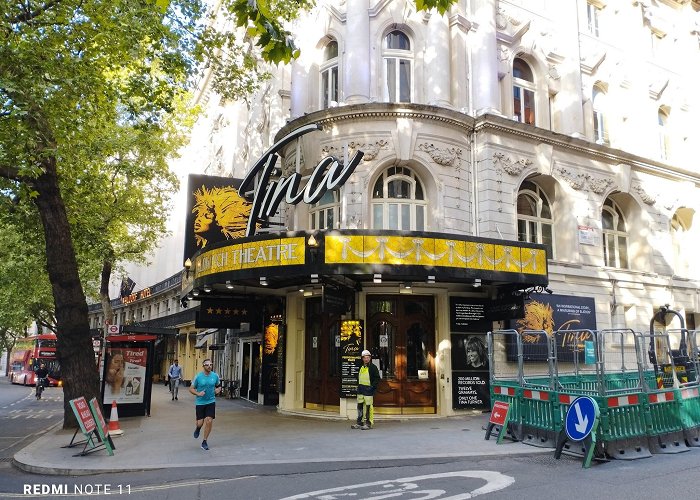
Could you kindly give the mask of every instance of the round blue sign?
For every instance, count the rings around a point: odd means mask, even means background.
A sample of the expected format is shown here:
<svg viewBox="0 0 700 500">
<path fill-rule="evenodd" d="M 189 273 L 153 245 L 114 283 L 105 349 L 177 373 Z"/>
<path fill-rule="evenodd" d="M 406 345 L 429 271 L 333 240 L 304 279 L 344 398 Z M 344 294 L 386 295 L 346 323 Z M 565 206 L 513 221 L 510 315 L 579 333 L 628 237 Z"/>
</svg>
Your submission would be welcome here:
<svg viewBox="0 0 700 500">
<path fill-rule="evenodd" d="M 582 441 L 590 434 L 599 415 L 599 409 L 595 400 L 586 396 L 581 396 L 574 400 L 571 404 L 566 414 L 565 425 L 565 431 L 568 437 L 573 441 Z"/>
</svg>

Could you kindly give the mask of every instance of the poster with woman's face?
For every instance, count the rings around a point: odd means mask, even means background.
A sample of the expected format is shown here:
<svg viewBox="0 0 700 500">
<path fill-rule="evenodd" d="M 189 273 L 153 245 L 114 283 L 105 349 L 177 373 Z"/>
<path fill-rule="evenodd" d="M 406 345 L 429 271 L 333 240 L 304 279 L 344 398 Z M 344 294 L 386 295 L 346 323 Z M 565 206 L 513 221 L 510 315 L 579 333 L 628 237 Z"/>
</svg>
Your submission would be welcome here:
<svg viewBox="0 0 700 500">
<path fill-rule="evenodd" d="M 453 409 L 486 408 L 490 407 L 488 354 L 486 344 L 486 335 L 482 334 L 460 333 L 452 333 L 451 338 L 452 347 L 451 351 L 452 371 Z"/>
<path fill-rule="evenodd" d="M 147 348 L 143 347 L 133 348 L 113 348 L 108 350 L 106 359 L 105 372 L 105 385 L 103 403 L 109 404 L 113 401 L 119 403 L 142 403 L 144 399 L 144 385 L 146 377 Z"/>
</svg>

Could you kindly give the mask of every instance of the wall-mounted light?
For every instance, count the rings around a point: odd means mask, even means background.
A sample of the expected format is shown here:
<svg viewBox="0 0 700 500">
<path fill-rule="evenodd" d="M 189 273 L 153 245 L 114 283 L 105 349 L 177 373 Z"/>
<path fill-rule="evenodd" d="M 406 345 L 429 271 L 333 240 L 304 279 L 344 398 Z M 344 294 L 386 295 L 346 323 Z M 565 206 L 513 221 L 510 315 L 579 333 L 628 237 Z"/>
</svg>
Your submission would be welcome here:
<svg viewBox="0 0 700 500">
<path fill-rule="evenodd" d="M 212 291 L 212 287 L 209 285 L 207 284 L 203 286 L 203 291 L 206 293 L 210 293 Z"/>
<path fill-rule="evenodd" d="M 192 262 L 190 258 L 187 258 L 185 262 L 184 261 L 184 265 L 186 272 L 186 278 L 190 278 L 189 277 L 190 270 L 192 266 Z"/>
<path fill-rule="evenodd" d="M 260 285 L 263 286 L 268 286 L 267 278 L 265 277 L 260 277 Z"/>
<path fill-rule="evenodd" d="M 319 282 L 319 275 L 317 274 L 311 274 L 310 278 L 310 282 L 313 284 L 318 284 Z"/>
<path fill-rule="evenodd" d="M 194 298 L 194 296 L 192 292 L 189 292 L 186 297 L 189 300 L 193 300 Z"/>
<path fill-rule="evenodd" d="M 234 288 L 234 286 L 229 279 L 228 281 L 227 279 L 226 284 L 226 288 L 230 290 Z"/>
<path fill-rule="evenodd" d="M 196 289 L 193 289 L 191 293 L 192 293 L 192 295 L 196 297 L 199 296 L 200 292 L 199 289 L 195 288 Z"/>
<path fill-rule="evenodd" d="M 481 285 L 482 283 L 480 278 L 476 278 L 474 281 L 473 286 L 475 288 L 481 287 Z"/>
<path fill-rule="evenodd" d="M 311 234 L 308 239 L 307 242 L 309 247 L 314 248 L 318 247 L 319 245 L 318 241 L 317 240 L 313 234 Z"/>
<path fill-rule="evenodd" d="M 404 282 L 403 284 L 403 288 L 406 289 L 411 289 L 412 287 L 412 283 L 410 282 Z"/>
<path fill-rule="evenodd" d="M 429 284 L 434 284 L 435 282 L 435 276 L 433 275 L 428 275 L 426 282 Z"/>
<path fill-rule="evenodd" d="M 382 283 L 382 275 L 380 274 L 374 274 L 373 277 L 373 282 L 376 284 Z"/>
</svg>

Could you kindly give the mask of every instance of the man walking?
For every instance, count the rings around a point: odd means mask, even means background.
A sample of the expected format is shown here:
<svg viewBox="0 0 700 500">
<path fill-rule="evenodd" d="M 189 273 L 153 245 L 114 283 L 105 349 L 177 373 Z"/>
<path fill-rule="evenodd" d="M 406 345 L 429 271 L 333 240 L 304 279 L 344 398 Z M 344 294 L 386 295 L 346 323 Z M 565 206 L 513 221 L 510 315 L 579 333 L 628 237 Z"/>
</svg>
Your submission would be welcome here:
<svg viewBox="0 0 700 500">
<path fill-rule="evenodd" d="M 358 412 L 356 424 L 350 426 L 354 429 L 370 430 L 374 424 L 373 396 L 380 380 L 380 376 L 378 368 L 371 361 L 371 352 L 365 349 L 361 354 L 362 364 L 359 369 L 358 376 L 357 401 L 357 410 Z"/>
<path fill-rule="evenodd" d="M 178 359 L 175 359 L 173 364 L 169 368 L 168 374 L 170 382 L 170 391 L 172 396 L 172 400 L 178 400 L 178 392 L 179 384 L 182 374 L 182 367 L 180 367 L 178 363 Z"/>
<path fill-rule="evenodd" d="M 189 391 L 196 396 L 196 428 L 193 435 L 195 439 L 199 438 L 201 428 L 204 427 L 204 438 L 201 445 L 202 450 L 209 450 L 207 440 L 211 431 L 215 417 L 215 396 L 221 392 L 221 384 L 219 376 L 212 369 L 212 361 L 206 358 L 203 363 L 204 370 L 196 375 L 192 381 Z"/>
</svg>

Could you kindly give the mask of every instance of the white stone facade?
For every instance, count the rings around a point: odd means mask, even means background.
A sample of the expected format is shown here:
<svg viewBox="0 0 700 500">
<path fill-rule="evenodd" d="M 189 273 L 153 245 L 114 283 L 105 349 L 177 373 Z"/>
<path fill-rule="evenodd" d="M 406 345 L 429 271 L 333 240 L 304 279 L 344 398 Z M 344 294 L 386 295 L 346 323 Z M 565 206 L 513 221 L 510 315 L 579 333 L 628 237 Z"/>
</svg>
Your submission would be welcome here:
<svg viewBox="0 0 700 500">
<path fill-rule="evenodd" d="M 378 179 L 393 167 L 408 168 L 423 188 L 426 211 L 421 229 L 413 212 L 409 229 L 543 243 L 542 223 L 551 225 L 550 287 L 556 294 L 594 297 L 598 328 L 629 328 L 646 332 L 654 312 L 664 303 L 681 312 L 693 329 L 699 309 L 700 262 L 692 256 L 700 243 L 700 169 L 697 151 L 700 129 L 693 120 L 700 110 L 700 3 L 696 1 L 568 0 L 461 0 L 446 14 L 416 12 L 413 2 L 400 0 L 325 0 L 294 27 L 303 56 L 291 65 L 276 69 L 276 77 L 247 103 L 224 103 L 207 88 L 206 74 L 197 101 L 207 109 L 176 168 L 183 184 L 181 211 L 173 214 L 173 236 L 163 245 L 150 268 L 131 270 L 138 289 L 181 270 L 180 256 L 184 227 L 184 191 L 188 172 L 241 177 L 281 131 L 320 122 L 324 132 L 300 140 L 298 166 L 304 174 L 326 155 L 341 157 L 359 148 L 366 153 L 363 162 L 340 192 L 333 224 L 336 229 L 377 229 L 372 194 Z M 279 406 L 289 410 L 303 408 L 303 301 L 296 290 L 288 290 L 287 390 Z M 452 284 L 423 291 L 436 296 L 436 374 L 449 374 L 448 296 L 474 291 Z M 526 181 L 549 207 L 550 216 L 535 216 L 533 232 L 519 231 L 518 195 Z M 288 230 L 312 230 L 307 206 L 281 206 L 280 217 Z M 438 391 L 437 414 L 451 414 L 451 392 L 444 382 Z M 286 151 L 283 173 L 297 168 L 296 143 Z M 337 66 L 337 85 L 330 94 L 323 73 Z M 615 226 L 612 230 L 602 227 L 606 200 Z M 327 46 L 337 42 L 337 56 L 328 60 Z M 399 34 L 387 48 L 387 34 Z"/>
</svg>

